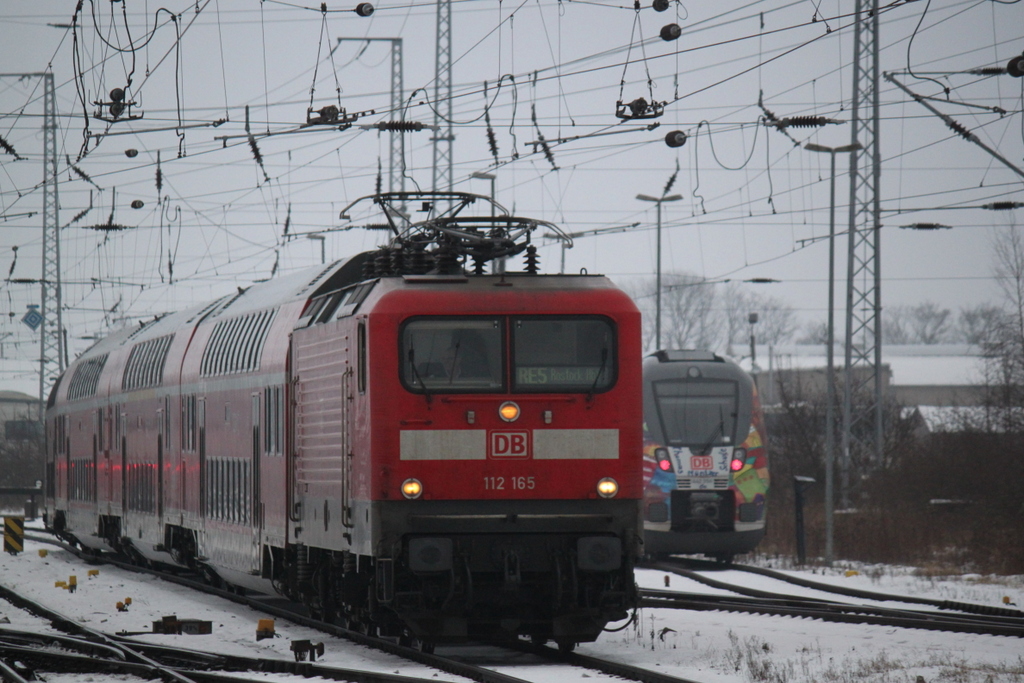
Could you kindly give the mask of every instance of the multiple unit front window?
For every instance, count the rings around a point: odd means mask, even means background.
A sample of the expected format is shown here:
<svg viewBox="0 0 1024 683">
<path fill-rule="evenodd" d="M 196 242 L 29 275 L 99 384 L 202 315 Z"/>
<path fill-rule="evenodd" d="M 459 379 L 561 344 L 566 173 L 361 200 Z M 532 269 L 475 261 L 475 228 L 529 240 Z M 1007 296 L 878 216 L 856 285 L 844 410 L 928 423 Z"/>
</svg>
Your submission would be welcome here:
<svg viewBox="0 0 1024 683">
<path fill-rule="evenodd" d="M 401 379 L 406 388 L 413 392 L 540 393 L 594 393 L 608 390 L 614 385 L 617 375 L 615 327 L 611 320 L 602 316 L 476 316 L 472 317 L 423 317 L 411 319 L 403 325 L 400 333 Z"/>
<path fill-rule="evenodd" d="M 734 445 L 736 437 L 738 402 L 738 386 L 736 381 L 700 379 L 675 379 L 655 381 L 653 387 L 656 406 L 663 434 L 669 446 L 697 448 L 703 451 L 715 446 Z"/>
</svg>

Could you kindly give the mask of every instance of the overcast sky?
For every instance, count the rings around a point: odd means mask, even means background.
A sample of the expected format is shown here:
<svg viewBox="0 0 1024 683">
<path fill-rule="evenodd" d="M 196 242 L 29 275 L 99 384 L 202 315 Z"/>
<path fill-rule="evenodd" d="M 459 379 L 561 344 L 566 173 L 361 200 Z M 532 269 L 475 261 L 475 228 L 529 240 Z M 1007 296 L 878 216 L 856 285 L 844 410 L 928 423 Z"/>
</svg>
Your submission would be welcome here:
<svg viewBox="0 0 1024 683">
<path fill-rule="evenodd" d="M 109 329 L 208 300 L 260 279 L 320 263 L 320 244 L 302 234 L 342 227 L 337 213 L 350 201 L 375 191 L 379 165 L 388 188 L 389 135 L 358 126 L 398 118 L 432 124 L 436 3 L 405 0 L 377 2 L 371 18 L 357 16 L 354 2 L 307 3 L 247 0 L 85 1 L 73 31 L 76 1 L 6 0 L 0 8 L 0 68 L 6 75 L 53 70 L 57 96 L 63 301 L 72 357 Z M 684 197 L 663 207 L 663 269 L 713 280 L 775 278 L 779 284 L 749 286 L 787 301 L 804 321 L 824 319 L 826 307 L 829 155 L 808 152 L 762 122 L 766 109 L 777 117 L 821 115 L 844 123 L 788 130 L 797 143 L 848 145 L 854 2 L 673 2 L 665 13 L 619 0 L 452 0 L 455 189 L 489 194 L 490 182 L 469 177 L 475 172 L 494 173 L 497 200 L 520 215 L 554 221 L 571 233 L 640 223 L 624 232 L 582 237 L 565 254 L 566 272 L 602 272 L 627 286 L 655 272 L 655 210 L 636 194 L 661 195 L 679 165 L 671 193 Z M 1022 178 L 888 82 L 882 81 L 882 296 L 885 307 L 933 301 L 954 310 L 999 298 L 991 272 L 991 237 L 1021 214 L 962 208 L 998 201 L 1024 201 Z M 957 73 L 1005 64 L 1023 50 L 1024 2 L 920 0 L 882 5 L 881 68 L 952 117 L 1020 169 L 1024 164 L 1023 79 Z M 41 277 L 42 79 L 6 76 L 0 79 L 0 136 L 16 154 L 0 149 L 0 268 L 8 278 Z M 20 321 L 29 304 L 39 303 L 38 285 L 3 283 L 2 387 L 37 393 L 38 336 Z M 432 132 L 406 134 L 407 189 L 432 189 Z M 405 112 L 390 112 L 389 41 L 337 41 L 341 38 L 403 38 Z M 377 246 L 382 234 L 354 230 L 326 233 L 325 257 L 335 259 Z M 303 128 L 308 112 L 332 104 L 362 115 L 351 129 Z M 129 82 L 132 119 L 108 123 L 94 117 L 97 104 Z M 616 102 L 641 98 L 666 103 L 659 119 L 625 122 L 616 117 Z M 838 159 L 837 230 L 845 231 L 849 192 L 846 156 Z M 557 273 L 562 249 L 546 240 L 541 267 Z M 263 164 L 261 168 L 245 138 L 246 108 Z M 927 232 L 899 229 L 911 223 L 941 223 L 953 229 Z M 670 149 L 663 140 L 674 129 L 689 135 L 685 146 Z M 672 22 L 683 30 L 678 41 L 663 41 L 658 32 Z M 845 238 L 839 238 L 838 277 L 845 281 Z M 534 141 L 547 139 L 556 169 Z M 489 150 L 487 112 L 498 153 Z M 91 229 L 111 220 L 121 231 Z"/>
</svg>

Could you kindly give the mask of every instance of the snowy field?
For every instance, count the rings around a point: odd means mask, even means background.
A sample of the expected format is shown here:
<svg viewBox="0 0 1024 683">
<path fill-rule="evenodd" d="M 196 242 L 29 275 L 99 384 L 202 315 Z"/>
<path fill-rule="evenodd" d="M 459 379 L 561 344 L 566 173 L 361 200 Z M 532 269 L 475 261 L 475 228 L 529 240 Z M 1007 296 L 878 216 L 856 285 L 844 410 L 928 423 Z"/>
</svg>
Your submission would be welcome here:
<svg viewBox="0 0 1024 683">
<path fill-rule="evenodd" d="M 726 613 L 649 609 L 641 611 L 638 623 L 578 648 L 580 653 L 636 664 L 702 683 L 853 683 L 976 683 L 1024 682 L 1024 639 L 821 622 L 814 620 Z M 28 540 L 21 555 L 0 554 L 0 583 L 104 633 L 151 630 L 152 622 L 166 615 L 212 621 L 214 634 L 203 636 L 142 635 L 138 639 L 191 649 L 291 659 L 290 644 L 295 638 L 325 643 L 325 653 L 318 663 L 432 678 L 440 681 L 465 680 L 279 620 L 275 638 L 255 641 L 258 613 L 246 607 L 108 566 L 92 567 L 62 549 Z M 923 577 L 906 568 L 842 565 L 826 570 L 791 572 L 813 580 L 886 593 L 1004 606 L 1004 600 L 1024 606 L 1024 577 L 961 576 L 957 577 Z M 549 664 L 483 647 L 438 648 L 437 654 L 455 654 L 522 679 L 541 683 L 598 682 L 616 680 L 599 673 Z M 0 600 L 0 629 L 49 630 L 49 625 Z M 716 577 L 767 590 L 778 589 L 777 581 L 730 570 Z M 641 587 L 665 588 L 666 575 L 660 571 L 640 570 L 637 577 Z M 719 593 L 677 576 L 669 577 L 672 590 Z M 110 679 L 93 676 L 49 675 L 47 683 L 77 683 Z M 75 574 L 79 586 L 73 594 L 54 585 Z M 790 594 L 823 596 L 817 591 L 791 586 Z M 252 680 L 283 680 L 273 674 L 253 674 Z M 128 597 L 132 603 L 125 612 L 115 608 Z M 99 575 L 88 577 L 88 569 L 99 569 Z"/>
</svg>

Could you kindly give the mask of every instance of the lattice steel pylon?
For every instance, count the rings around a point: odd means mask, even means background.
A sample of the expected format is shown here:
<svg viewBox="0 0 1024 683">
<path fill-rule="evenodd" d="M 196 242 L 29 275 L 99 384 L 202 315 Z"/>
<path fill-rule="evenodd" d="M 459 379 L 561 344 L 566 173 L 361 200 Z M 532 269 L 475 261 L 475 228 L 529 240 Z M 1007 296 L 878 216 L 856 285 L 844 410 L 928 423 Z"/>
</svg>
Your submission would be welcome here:
<svg viewBox="0 0 1024 683">
<path fill-rule="evenodd" d="M 43 128 L 43 184 L 42 237 L 42 267 L 40 281 L 40 313 L 43 318 L 40 325 L 39 420 L 43 420 L 43 413 L 48 387 L 65 368 L 64 332 L 62 316 L 57 159 L 57 125 L 54 77 L 51 72 L 1 73 L 0 78 L 40 78 L 43 82 L 44 105 Z"/>
<path fill-rule="evenodd" d="M 453 111 L 451 69 L 451 51 L 452 37 L 451 14 L 451 0 L 437 0 L 437 20 L 434 95 L 434 112 L 435 134 L 431 139 L 433 143 L 433 175 L 432 190 L 437 191 L 451 191 L 453 180 L 453 145 L 454 137 L 452 125 Z"/>
<path fill-rule="evenodd" d="M 57 163 L 57 122 L 54 77 L 51 71 L 41 74 L 44 81 L 43 156 L 43 218 L 41 302 L 42 323 L 40 329 L 40 383 L 39 394 L 40 406 L 44 405 L 47 388 L 64 369 L 64 350 L 60 258 L 59 211 Z"/>
<path fill-rule="evenodd" d="M 879 106 L 879 31 L 878 0 L 857 0 L 854 42 L 851 143 L 861 146 L 851 152 L 850 171 L 849 238 L 847 283 L 842 449 L 840 472 L 840 499 L 842 508 L 850 508 L 850 489 L 851 461 L 881 463 L 884 436 L 883 413 L 880 252 L 880 176 L 881 172 Z"/>
</svg>

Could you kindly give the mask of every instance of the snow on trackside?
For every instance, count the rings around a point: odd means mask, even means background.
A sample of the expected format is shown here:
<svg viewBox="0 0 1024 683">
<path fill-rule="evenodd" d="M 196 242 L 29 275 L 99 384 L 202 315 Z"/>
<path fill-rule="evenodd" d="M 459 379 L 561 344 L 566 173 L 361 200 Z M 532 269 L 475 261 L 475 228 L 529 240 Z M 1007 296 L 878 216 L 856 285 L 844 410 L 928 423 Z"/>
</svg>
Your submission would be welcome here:
<svg viewBox="0 0 1024 683">
<path fill-rule="evenodd" d="M 701 683 L 962 683 L 1024 683 L 1024 639 L 824 622 L 816 620 L 728 613 L 641 609 L 636 622 L 617 632 L 605 633 L 596 643 L 580 644 L 577 652 L 637 665 Z M 0 583 L 104 633 L 151 631 L 152 622 L 165 616 L 212 621 L 213 635 L 139 635 L 138 639 L 183 648 L 289 660 L 291 640 L 302 639 L 325 643 L 325 655 L 317 663 L 450 681 L 463 679 L 277 619 L 277 637 L 255 641 L 259 612 L 156 579 L 103 565 L 91 565 L 54 546 L 27 540 L 23 554 L 0 554 Z M 842 567 L 790 572 L 817 581 L 887 593 L 1003 606 L 1003 599 L 1024 606 L 1024 577 L 924 577 L 905 567 Z M 540 663 L 532 658 L 484 648 L 438 646 L 438 654 L 452 653 L 487 665 L 509 675 L 539 683 L 616 680 L 593 671 Z M 11 619 L 0 628 L 47 630 L 50 625 L 0 600 L 0 620 Z M 730 570 L 720 577 L 754 588 L 780 590 L 778 581 Z M 654 570 L 637 570 L 640 587 L 665 588 L 666 574 Z M 671 589 L 707 593 L 721 593 L 676 575 L 668 578 Z M 54 586 L 75 574 L 78 584 L 75 593 Z M 47 676 L 50 683 L 78 683 L 88 679 Z M 253 680 L 285 680 L 272 674 L 253 674 Z M 789 586 L 792 595 L 808 595 L 810 590 Z M 116 604 L 132 598 L 126 611 L 117 611 Z M 88 577 L 88 569 L 99 569 L 98 576 Z"/>
</svg>

